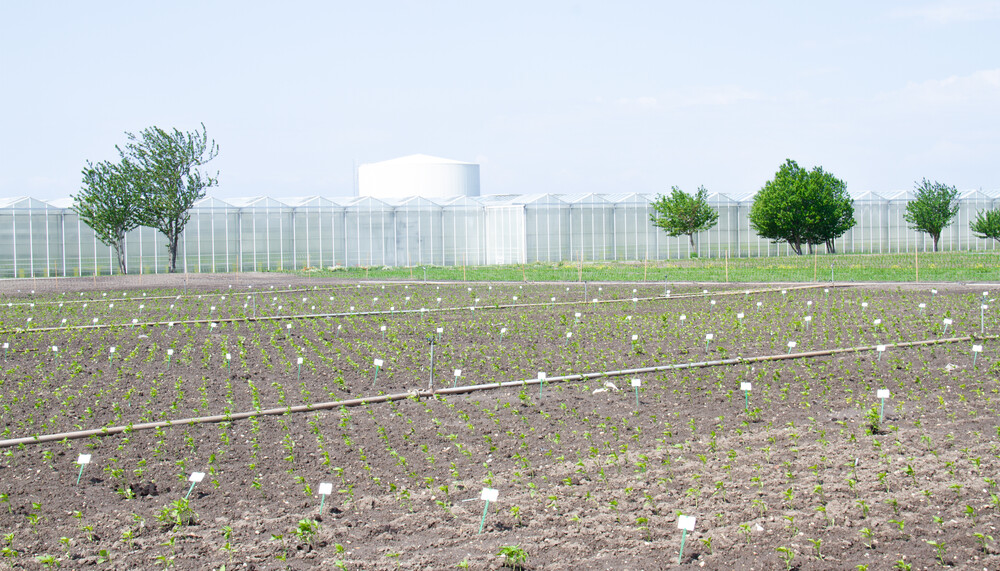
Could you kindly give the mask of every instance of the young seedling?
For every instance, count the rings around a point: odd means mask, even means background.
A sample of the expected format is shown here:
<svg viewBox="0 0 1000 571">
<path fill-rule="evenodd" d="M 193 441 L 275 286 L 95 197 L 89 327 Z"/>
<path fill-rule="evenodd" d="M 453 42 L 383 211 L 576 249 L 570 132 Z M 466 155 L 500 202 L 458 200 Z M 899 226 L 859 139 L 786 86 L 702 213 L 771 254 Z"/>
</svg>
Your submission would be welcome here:
<svg viewBox="0 0 1000 571">
<path fill-rule="evenodd" d="M 693 516 L 680 515 L 678 519 L 678 529 L 682 529 L 682 539 L 678 559 L 678 565 L 680 565 L 682 561 L 684 548 L 686 540 L 686 535 L 688 531 L 694 531 L 696 518 Z"/>
<path fill-rule="evenodd" d="M 188 479 L 191 483 L 190 487 L 185 496 L 185 501 L 188 499 L 196 484 L 204 479 L 205 473 L 203 472 L 193 472 Z"/>
<path fill-rule="evenodd" d="M 323 508 L 325 501 L 325 496 L 332 494 L 333 484 L 331 483 L 320 483 L 318 489 L 318 493 L 321 497 L 320 512 L 322 513 Z"/>
<path fill-rule="evenodd" d="M 522 569 L 528 558 L 527 552 L 518 545 L 514 545 L 512 546 L 501 546 L 497 554 L 497 555 L 505 557 L 504 566 L 516 571 Z"/>
<path fill-rule="evenodd" d="M 82 473 L 86 465 L 91 462 L 91 454 L 80 454 L 78 458 L 77 463 L 80 467 L 78 475 L 77 484 L 78 486 L 81 480 Z"/>
<path fill-rule="evenodd" d="M 479 530 L 479 534 L 482 534 L 485 522 L 486 516 L 488 512 L 489 504 L 492 501 L 497 501 L 498 497 L 498 490 L 490 488 L 483 488 L 480 499 L 486 501 L 483 513 Z"/>
</svg>

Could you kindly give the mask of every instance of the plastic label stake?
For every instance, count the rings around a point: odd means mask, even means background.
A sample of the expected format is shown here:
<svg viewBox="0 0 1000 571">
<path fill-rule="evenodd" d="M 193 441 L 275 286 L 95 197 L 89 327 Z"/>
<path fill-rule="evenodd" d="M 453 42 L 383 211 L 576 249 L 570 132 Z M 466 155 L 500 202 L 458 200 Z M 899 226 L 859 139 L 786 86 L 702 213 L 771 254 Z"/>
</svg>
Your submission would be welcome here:
<svg viewBox="0 0 1000 571">
<path fill-rule="evenodd" d="M 479 535 L 483 532 L 486 516 L 487 515 L 490 501 L 497 501 L 498 497 L 498 490 L 489 488 L 483 488 L 480 499 L 486 502 L 483 513 L 479 530 Z"/>
<path fill-rule="evenodd" d="M 682 538 L 678 560 L 678 564 L 681 564 L 686 537 L 687 532 L 694 530 L 696 518 L 693 516 L 680 515 L 678 521 L 678 528 L 682 530 Z"/>
<path fill-rule="evenodd" d="M 637 409 L 639 407 L 638 392 L 639 388 L 641 385 L 641 379 L 637 378 L 631 379 L 631 385 L 634 389 L 635 395 L 636 405 Z"/>
<path fill-rule="evenodd" d="M 788 350 L 789 355 L 796 346 L 797 346 L 797 342 L 795 341 L 791 341 L 787 342 Z"/>
<path fill-rule="evenodd" d="M 304 360 L 303 357 L 298 357 L 297 360 L 298 372 L 297 376 L 297 380 L 301 380 L 301 376 L 302 368 Z M 227 353 L 227 357 L 228 359 L 228 355 Z"/>
<path fill-rule="evenodd" d="M 375 373 L 372 386 L 374 386 L 377 380 L 377 377 L 380 369 L 383 364 L 383 360 L 381 359 L 374 359 L 373 363 L 375 367 Z"/>
<path fill-rule="evenodd" d="M 113 346 L 109 348 L 109 364 L 113 364 L 113 360 L 114 354 L 117 348 Z"/>
<path fill-rule="evenodd" d="M 984 346 L 980 345 L 974 345 L 972 346 L 973 358 L 973 365 L 975 368 L 977 359 L 978 354 L 982 352 Z"/>
<path fill-rule="evenodd" d="M 942 334 L 947 334 L 948 326 L 952 324 L 953 320 L 949 318 L 945 318 L 943 321 L 944 327 Z"/>
<path fill-rule="evenodd" d="M 318 492 L 321 497 L 320 512 L 322 512 L 326 496 L 331 494 L 333 486 L 332 483 L 320 483 L 319 487 Z"/>
<path fill-rule="evenodd" d="M 741 382 L 740 386 L 740 390 L 744 391 L 745 399 L 745 410 L 748 411 L 749 409 L 749 393 L 752 389 L 752 382 Z"/>
<path fill-rule="evenodd" d="M 709 333 L 705 335 L 706 347 L 706 352 L 708 352 L 710 343 L 714 338 L 714 334 Z"/>
<path fill-rule="evenodd" d="M 454 369 L 454 380 L 453 387 L 457 387 L 457 384 L 458 380 L 462 373 L 462 369 Z"/>
<path fill-rule="evenodd" d="M 538 372 L 538 373 L 537 377 L 539 381 L 539 396 L 541 396 L 544 385 L 544 383 L 547 377 L 545 372 Z"/>
<path fill-rule="evenodd" d="M 890 398 L 890 391 L 887 389 L 878 389 L 877 392 L 877 398 L 881 399 L 880 414 L 880 423 L 884 417 L 884 409 L 885 399 Z"/>
<path fill-rule="evenodd" d="M 878 354 L 878 361 L 880 361 L 882 357 L 882 355 L 885 351 L 886 349 L 886 345 L 876 345 L 876 350 Z"/>
<path fill-rule="evenodd" d="M 191 483 L 191 485 L 186 495 L 185 496 L 185 500 L 187 500 L 194 487 L 196 483 L 200 482 L 204 479 L 205 473 L 203 472 L 193 472 L 188 479 Z"/>
<path fill-rule="evenodd" d="M 80 468 L 77 481 L 77 485 L 79 485 L 82 475 L 85 466 L 91 462 L 91 454 L 80 454 L 76 463 L 80 465 Z"/>
</svg>

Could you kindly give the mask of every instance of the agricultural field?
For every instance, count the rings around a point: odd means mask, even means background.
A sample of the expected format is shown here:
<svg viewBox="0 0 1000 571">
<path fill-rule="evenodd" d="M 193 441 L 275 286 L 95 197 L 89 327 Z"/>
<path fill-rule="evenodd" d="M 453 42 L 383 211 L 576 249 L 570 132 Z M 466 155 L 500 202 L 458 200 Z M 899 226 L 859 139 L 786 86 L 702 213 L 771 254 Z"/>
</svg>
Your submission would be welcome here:
<svg viewBox="0 0 1000 571">
<path fill-rule="evenodd" d="M 994 291 L 966 285 L 792 286 L 590 283 L 377 283 L 275 276 L 242 282 L 220 274 L 211 285 L 145 284 L 141 287 L 8 292 L 0 301 L 0 569 L 580 569 L 1000 569 L 999 392 Z"/>
</svg>

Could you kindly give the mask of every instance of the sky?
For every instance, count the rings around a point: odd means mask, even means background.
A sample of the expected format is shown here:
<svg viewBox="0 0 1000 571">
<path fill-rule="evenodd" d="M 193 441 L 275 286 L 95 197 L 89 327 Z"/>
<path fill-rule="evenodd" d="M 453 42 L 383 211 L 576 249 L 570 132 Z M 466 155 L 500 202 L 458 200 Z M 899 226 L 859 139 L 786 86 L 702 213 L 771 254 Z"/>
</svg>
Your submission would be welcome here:
<svg viewBox="0 0 1000 571">
<path fill-rule="evenodd" d="M 788 157 L 807 169 L 819 165 L 845 182 L 849 191 L 888 194 L 912 188 L 922 177 L 966 189 L 1000 189 L 1000 1 L 978 0 L 787 2 L 703 1 L 453 1 L 275 2 L 233 1 L 111 2 L 0 2 L 0 197 L 62 198 L 78 192 L 85 162 L 117 159 L 115 147 L 149 126 L 191 131 L 203 124 L 221 152 L 209 165 L 221 181 L 209 194 L 218 198 L 251 197 L 349 196 L 354 193 L 355 165 L 422 153 L 481 164 L 481 194 L 668 192 L 672 186 L 741 196 L 759 189 Z"/>
</svg>

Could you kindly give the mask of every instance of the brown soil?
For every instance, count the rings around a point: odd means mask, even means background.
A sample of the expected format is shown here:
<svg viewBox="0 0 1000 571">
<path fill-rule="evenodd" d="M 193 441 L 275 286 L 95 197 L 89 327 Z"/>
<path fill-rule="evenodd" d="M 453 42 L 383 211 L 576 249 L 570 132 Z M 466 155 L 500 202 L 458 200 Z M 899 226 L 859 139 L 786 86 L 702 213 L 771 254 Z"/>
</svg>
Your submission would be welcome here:
<svg viewBox="0 0 1000 571">
<path fill-rule="evenodd" d="M 998 494 L 996 341 L 986 340 L 973 368 L 970 343 L 797 360 L 678 370 L 643 376 L 637 404 L 627 376 L 407 400 L 391 403 L 0 449 L 0 568 L 35 569 L 58 563 L 64 568 L 291 569 L 323 568 L 372 569 L 502 569 L 501 546 L 520 546 L 528 556 L 524 569 L 784 569 L 783 548 L 796 569 L 935 568 L 997 569 Z M 459 384 L 482 384 L 563 374 L 783 353 L 794 339 L 797 351 L 941 338 L 944 317 L 953 319 L 947 336 L 980 333 L 980 288 L 941 286 L 933 300 L 927 288 L 860 288 L 738 294 L 677 298 L 703 286 L 674 286 L 671 299 L 631 300 L 661 294 L 664 286 L 590 285 L 585 298 L 624 299 L 615 303 L 551 304 L 585 299 L 580 285 L 456 284 L 354 284 L 259 275 L 209 277 L 206 284 L 172 276 L 137 284 L 52 281 L 19 293 L 6 281 L 0 341 L 9 343 L 0 390 L 0 426 L 9 438 L 426 389 L 430 381 L 428 334 L 444 329 L 434 348 L 434 387 L 451 386 L 460 367 Z M 173 528 L 156 517 L 187 492 L 191 471 L 208 473 L 189 495 L 195 521 Z M 349 311 L 397 309 L 391 314 L 253 321 L 247 317 Z M 95 316 L 101 324 L 160 321 L 176 324 L 40 331 L 29 329 L 90 324 Z M 877 432 L 867 418 L 880 387 L 892 390 Z M 680 566 L 678 514 L 697 516 L 695 531 L 687 535 Z M 480 535 L 483 487 L 498 489 Z M 475 305 L 478 309 L 400 314 L 399 309 L 437 308 Z M 315 538 L 294 533 L 301 520 L 318 521 Z M 334 484 L 321 513 L 316 492 L 321 481 Z M 77 486 L 79 453 L 94 456 Z M 753 382 L 748 411 L 738 386 Z M 516 297 L 531 307 L 495 309 Z M 374 358 L 386 361 L 375 380 Z M 998 324 L 987 312 L 987 334 Z"/>
</svg>

